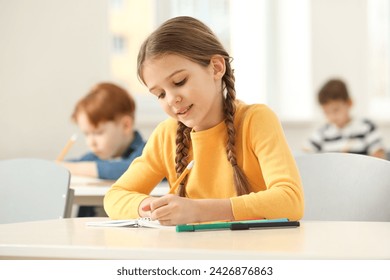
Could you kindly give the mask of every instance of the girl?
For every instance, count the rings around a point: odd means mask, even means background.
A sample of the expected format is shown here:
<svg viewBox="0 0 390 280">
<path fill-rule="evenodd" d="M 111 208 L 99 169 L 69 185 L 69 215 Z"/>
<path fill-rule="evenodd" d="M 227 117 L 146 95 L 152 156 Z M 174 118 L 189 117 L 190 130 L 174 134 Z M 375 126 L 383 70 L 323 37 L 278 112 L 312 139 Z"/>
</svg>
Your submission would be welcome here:
<svg viewBox="0 0 390 280">
<path fill-rule="evenodd" d="M 285 217 L 295 221 L 303 216 L 303 193 L 298 171 L 284 136 L 280 123 L 272 111 L 264 105 L 247 105 L 235 99 L 234 77 L 230 62 L 230 57 L 211 30 L 201 22 L 191 17 L 177 17 L 167 21 L 148 37 L 141 47 L 138 57 L 138 73 L 139 77 L 152 94 L 156 96 L 165 112 L 172 117 L 159 125 L 149 139 L 142 154 L 117 181 L 106 194 L 104 201 L 105 210 L 112 219 L 124 219 L 142 217 L 150 217 L 164 225 L 169 225 L 220 220 L 268 219 Z M 158 198 L 148 195 L 157 183 L 166 176 L 171 187 L 193 159 L 194 165 L 177 189 L 171 189 L 171 193 Z"/>
</svg>

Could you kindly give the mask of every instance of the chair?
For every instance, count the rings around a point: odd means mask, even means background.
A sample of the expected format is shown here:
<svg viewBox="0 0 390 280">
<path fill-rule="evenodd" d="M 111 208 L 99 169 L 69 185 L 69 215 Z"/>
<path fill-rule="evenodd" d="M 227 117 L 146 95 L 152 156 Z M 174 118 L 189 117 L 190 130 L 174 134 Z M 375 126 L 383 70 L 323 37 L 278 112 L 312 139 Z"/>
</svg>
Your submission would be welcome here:
<svg viewBox="0 0 390 280">
<path fill-rule="evenodd" d="M 65 218 L 70 217 L 73 198 L 73 190 L 69 188 L 70 178 L 70 174 L 68 170 L 52 161 L 37 159 L 19 158 L 21 159 L 14 159 L 0 160 L 0 223 L 9 223 L 51 219 Z"/>
<path fill-rule="evenodd" d="M 321 153 L 317 154 L 307 154 L 295 156 L 296 162 L 301 175 L 305 198 L 305 212 L 303 220 L 362 221 L 390 221 L 390 161 L 380 159 L 368 156 L 345 153 Z"/>
</svg>

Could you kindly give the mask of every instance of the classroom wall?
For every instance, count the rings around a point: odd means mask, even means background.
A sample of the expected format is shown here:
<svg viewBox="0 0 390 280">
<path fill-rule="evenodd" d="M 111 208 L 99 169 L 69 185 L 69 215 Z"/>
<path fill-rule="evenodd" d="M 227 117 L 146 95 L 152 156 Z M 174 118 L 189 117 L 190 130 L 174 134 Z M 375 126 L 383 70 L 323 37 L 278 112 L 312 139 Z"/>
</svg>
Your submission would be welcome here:
<svg viewBox="0 0 390 280">
<path fill-rule="evenodd" d="M 368 43 L 367 20 L 367 0 L 330 0 L 326 1 L 322 0 L 311 0 L 312 7 L 311 11 L 312 15 L 312 72 L 314 92 L 330 77 L 338 76 L 344 78 L 348 84 L 349 90 L 352 96 L 355 96 L 360 101 L 355 103 L 354 109 L 356 114 L 365 114 L 363 107 L 368 101 L 367 97 L 368 85 Z"/>
<path fill-rule="evenodd" d="M 109 79 L 109 37 L 107 19 L 107 0 L 74 0 L 70 1 L 50 0 L 16 0 L 12 1 L 0 0 L 0 135 L 0 159 L 19 157 L 37 157 L 51 159 L 55 158 L 75 129 L 70 120 L 70 115 L 76 101 L 97 81 Z"/>
<path fill-rule="evenodd" d="M 0 0 L 0 126 L 1 130 L 0 145 L 0 159 L 19 157 L 36 157 L 54 159 L 70 136 L 79 130 L 69 120 L 75 102 L 96 82 L 110 79 L 109 44 L 110 40 L 107 23 L 107 0 L 96 1 L 92 0 L 65 1 L 55 0 L 18 0 L 10 1 Z M 363 106 L 367 89 L 367 37 L 365 26 L 367 0 L 310 0 L 312 30 L 312 102 L 316 103 L 314 96 L 323 82 L 331 76 L 338 75 L 348 80 L 350 90 L 357 102 L 355 108 L 357 114 L 364 112 Z M 136 119 L 136 125 L 147 139 L 158 122 L 166 117 L 153 96 L 136 96 L 138 108 Z M 288 141 L 294 153 L 299 153 L 304 140 L 323 118 L 319 107 L 313 119 L 306 122 L 283 121 L 283 127 Z M 70 152 L 69 156 L 78 156 L 87 149 L 81 136 Z M 390 124 L 382 121 L 379 125 L 386 142 L 386 146 L 390 146 Z"/>
</svg>

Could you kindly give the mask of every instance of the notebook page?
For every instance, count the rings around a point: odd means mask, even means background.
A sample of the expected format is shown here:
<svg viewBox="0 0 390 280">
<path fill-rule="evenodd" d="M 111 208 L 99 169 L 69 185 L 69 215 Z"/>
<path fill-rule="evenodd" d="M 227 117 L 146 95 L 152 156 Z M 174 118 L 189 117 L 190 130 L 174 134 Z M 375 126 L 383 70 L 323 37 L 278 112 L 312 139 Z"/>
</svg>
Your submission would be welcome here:
<svg viewBox="0 0 390 280">
<path fill-rule="evenodd" d="M 166 229 L 175 230 L 175 226 L 165 226 L 160 224 L 158 220 L 154 220 L 154 221 L 149 218 L 141 218 L 137 220 L 140 227 L 153 228 Z"/>
<path fill-rule="evenodd" d="M 86 224 L 87 226 L 104 227 L 138 227 L 138 219 L 131 219 L 129 220 L 114 220 L 91 222 L 87 222 Z"/>
<path fill-rule="evenodd" d="M 86 223 L 87 226 L 104 227 L 140 227 L 151 228 L 168 229 L 175 230 L 175 226 L 165 226 L 160 224 L 158 220 L 153 221 L 149 218 L 138 218 L 140 219 L 119 220 L 97 221 L 95 222 L 91 221 Z"/>
</svg>

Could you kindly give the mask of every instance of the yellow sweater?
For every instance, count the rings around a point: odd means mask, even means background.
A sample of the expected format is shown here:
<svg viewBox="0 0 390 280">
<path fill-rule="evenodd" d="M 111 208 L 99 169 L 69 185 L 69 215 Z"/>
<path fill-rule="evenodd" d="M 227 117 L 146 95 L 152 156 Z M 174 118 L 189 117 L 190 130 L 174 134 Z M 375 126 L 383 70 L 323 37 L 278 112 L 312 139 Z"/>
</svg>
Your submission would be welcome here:
<svg viewBox="0 0 390 280">
<path fill-rule="evenodd" d="M 294 159 L 290 151 L 279 121 L 273 112 L 266 105 L 247 105 L 237 101 L 237 110 L 235 116 L 237 163 L 244 171 L 251 185 L 251 193 L 237 197 L 233 181 L 233 170 L 227 159 L 226 150 L 227 133 L 224 121 L 209 130 L 191 132 L 191 143 L 190 154 L 195 163 L 189 174 L 186 189 L 189 198 L 201 199 L 206 198 L 230 198 L 235 220 L 259 218 L 265 218 L 269 219 L 285 217 L 295 221 L 303 217 L 304 201 L 300 178 Z M 142 155 L 133 162 L 128 169 L 116 182 L 107 193 L 104 199 L 104 206 L 107 213 L 112 219 L 122 219 L 137 218 L 139 204 L 165 176 L 171 186 L 177 179 L 175 168 L 176 131 L 177 121 L 173 119 L 169 119 L 159 124 L 147 142 Z"/>
</svg>

